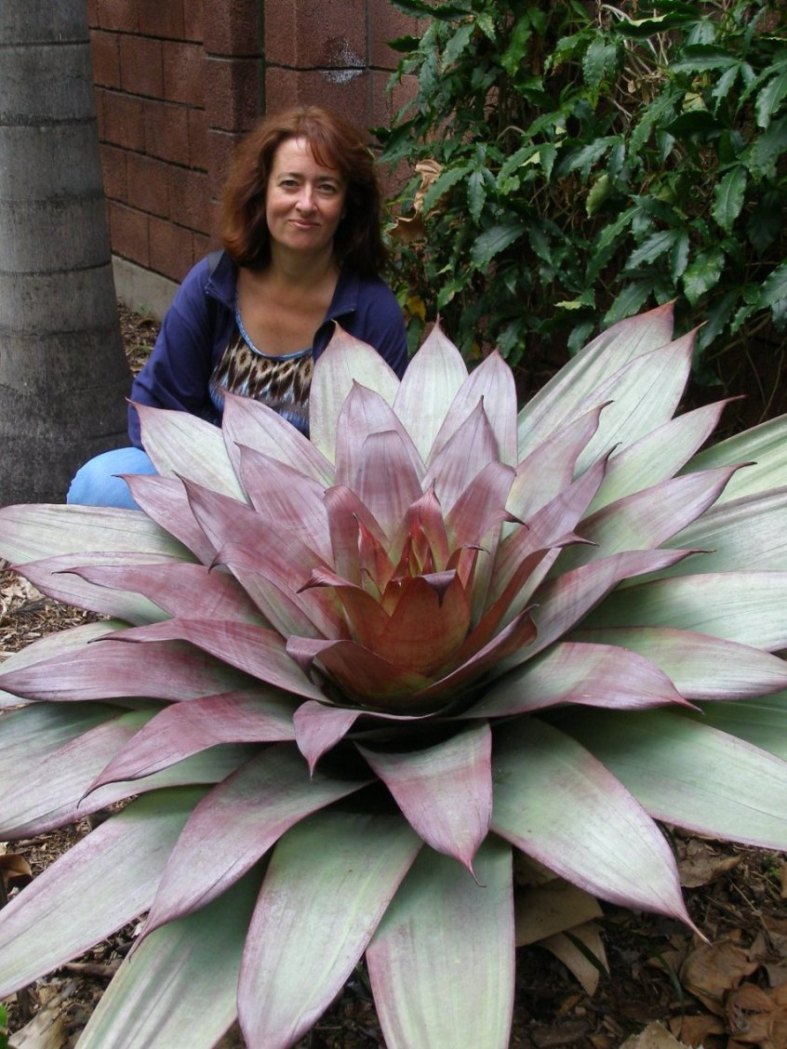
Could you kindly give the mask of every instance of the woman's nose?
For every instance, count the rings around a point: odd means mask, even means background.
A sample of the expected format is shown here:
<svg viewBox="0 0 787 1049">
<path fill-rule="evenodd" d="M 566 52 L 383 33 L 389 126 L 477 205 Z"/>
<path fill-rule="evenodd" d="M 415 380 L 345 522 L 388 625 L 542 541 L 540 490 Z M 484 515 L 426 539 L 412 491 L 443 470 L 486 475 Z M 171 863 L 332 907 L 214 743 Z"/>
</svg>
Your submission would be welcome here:
<svg viewBox="0 0 787 1049">
<path fill-rule="evenodd" d="M 305 184 L 302 188 L 298 198 L 297 205 L 301 211 L 310 212 L 314 207 L 314 200 L 313 191 L 311 187 Z"/>
</svg>

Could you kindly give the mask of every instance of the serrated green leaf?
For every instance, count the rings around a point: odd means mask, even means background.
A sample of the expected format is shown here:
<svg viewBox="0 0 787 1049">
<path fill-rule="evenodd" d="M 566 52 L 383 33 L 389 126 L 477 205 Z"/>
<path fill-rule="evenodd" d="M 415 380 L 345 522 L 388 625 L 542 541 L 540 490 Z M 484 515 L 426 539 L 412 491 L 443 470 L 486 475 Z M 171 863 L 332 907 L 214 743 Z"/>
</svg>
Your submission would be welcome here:
<svg viewBox="0 0 787 1049">
<path fill-rule="evenodd" d="M 782 300 L 787 299 L 787 262 L 782 262 L 768 277 L 763 286 L 761 300 L 762 305 L 772 307 Z"/>
<path fill-rule="evenodd" d="M 597 88 L 605 78 L 610 77 L 615 71 L 617 64 L 617 47 L 615 43 L 598 36 L 592 42 L 584 56 L 582 66 L 584 79 L 587 85 L 592 88 Z"/>
<path fill-rule="evenodd" d="M 471 170 L 470 165 L 466 164 L 444 169 L 435 181 L 430 185 L 423 198 L 423 205 L 424 213 L 428 214 L 437 202 L 455 185 L 468 176 Z"/>
<path fill-rule="evenodd" d="M 666 230 L 653 233 L 644 242 L 632 252 L 625 264 L 625 269 L 636 269 L 655 260 L 673 248 L 679 238 L 680 230 Z"/>
<path fill-rule="evenodd" d="M 729 171 L 717 185 L 714 194 L 713 217 L 722 229 L 729 232 L 742 209 L 745 197 L 748 175 L 746 168 L 742 165 L 738 165 Z"/>
<path fill-rule="evenodd" d="M 725 259 L 724 251 L 720 248 L 712 248 L 707 251 L 700 253 L 697 257 L 686 269 L 683 275 L 683 282 L 684 292 L 689 302 L 694 305 L 710 290 L 717 285 L 722 273 Z"/>
<path fill-rule="evenodd" d="M 586 198 L 586 213 L 590 217 L 597 213 L 611 192 L 611 181 L 608 174 L 604 173 L 594 182 Z"/>
<path fill-rule="evenodd" d="M 473 36 L 475 28 L 473 22 L 468 22 L 459 26 L 449 40 L 443 52 L 442 59 L 443 68 L 448 69 L 458 60 L 467 49 Z"/>
<path fill-rule="evenodd" d="M 756 118 L 758 126 L 765 129 L 770 125 L 771 119 L 787 95 L 787 71 L 784 71 L 770 80 L 759 92 L 755 105 Z"/>
<path fill-rule="evenodd" d="M 487 184 L 484 171 L 480 170 L 475 170 L 471 174 L 468 180 L 468 203 L 471 216 L 477 222 L 479 221 L 486 201 L 487 192 L 486 188 Z"/>
<path fill-rule="evenodd" d="M 480 268 L 485 266 L 497 255 L 515 242 L 524 234 L 526 227 L 523 222 L 510 222 L 496 225 L 483 233 L 477 238 L 471 250 L 471 257 L 474 264 Z"/>
<path fill-rule="evenodd" d="M 772 122 L 762 135 L 755 139 L 750 148 L 748 155 L 748 166 L 755 178 L 775 180 L 777 176 L 777 164 L 781 156 L 787 149 L 787 114 L 777 120 Z"/>
</svg>

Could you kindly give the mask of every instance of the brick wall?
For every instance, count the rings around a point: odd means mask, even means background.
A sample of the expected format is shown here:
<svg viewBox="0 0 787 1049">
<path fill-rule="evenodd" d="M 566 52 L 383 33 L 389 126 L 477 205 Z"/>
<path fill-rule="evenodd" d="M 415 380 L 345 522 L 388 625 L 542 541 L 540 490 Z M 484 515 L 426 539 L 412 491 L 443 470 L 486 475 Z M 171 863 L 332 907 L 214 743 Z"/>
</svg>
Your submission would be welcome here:
<svg viewBox="0 0 787 1049">
<path fill-rule="evenodd" d="M 389 121 L 393 104 L 384 90 L 397 56 L 385 43 L 396 36 L 416 31 L 415 21 L 402 15 L 383 0 L 88 0 L 101 153 L 113 253 L 126 269 L 162 278 L 168 295 L 192 264 L 214 245 L 215 204 L 235 145 L 259 116 L 293 104 L 316 102 L 334 107 L 364 128 Z"/>
</svg>

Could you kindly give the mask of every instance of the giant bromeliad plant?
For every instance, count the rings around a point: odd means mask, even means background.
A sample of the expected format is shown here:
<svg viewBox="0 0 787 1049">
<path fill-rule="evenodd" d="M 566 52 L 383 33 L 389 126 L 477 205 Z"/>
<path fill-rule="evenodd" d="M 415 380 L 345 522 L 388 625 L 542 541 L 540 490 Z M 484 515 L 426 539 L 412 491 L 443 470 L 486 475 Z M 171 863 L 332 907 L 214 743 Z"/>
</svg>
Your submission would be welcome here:
<svg viewBox="0 0 787 1049">
<path fill-rule="evenodd" d="M 787 847 L 787 669 L 776 653 L 787 645 L 787 424 L 783 418 L 697 454 L 719 419 L 721 404 L 675 415 L 690 368 L 692 339 L 674 340 L 666 306 L 611 328 L 582 351 L 519 414 L 510 369 L 495 354 L 469 375 L 455 347 L 436 329 L 399 382 L 373 350 L 339 332 L 316 368 L 311 403 L 311 443 L 274 413 L 245 399 L 229 399 L 221 431 L 184 414 L 142 409 L 144 439 L 161 476 L 128 478 L 141 512 L 57 506 L 8 507 L 0 512 L 0 552 L 43 592 L 106 617 L 35 643 L 3 664 L 0 727 L 0 838 L 29 837 L 110 805 L 114 813 L 20 893 L 0 914 L 0 998 L 54 968 L 145 912 L 144 936 L 117 972 L 79 1046 L 212 1046 L 238 1015 L 249 1047 L 288 1047 L 315 1023 L 364 954 L 386 1043 L 392 1047 L 508 1046 L 514 985 L 512 858 L 520 851 L 601 899 L 688 920 L 670 847 L 655 820 L 777 850 Z"/>
</svg>

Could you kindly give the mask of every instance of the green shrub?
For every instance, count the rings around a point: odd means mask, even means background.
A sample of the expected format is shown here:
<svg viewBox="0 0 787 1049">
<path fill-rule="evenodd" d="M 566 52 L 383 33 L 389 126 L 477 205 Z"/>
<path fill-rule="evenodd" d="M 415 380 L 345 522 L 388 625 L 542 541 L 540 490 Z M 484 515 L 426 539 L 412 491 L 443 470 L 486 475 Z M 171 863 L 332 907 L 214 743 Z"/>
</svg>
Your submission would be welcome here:
<svg viewBox="0 0 787 1049">
<path fill-rule="evenodd" d="M 566 344 L 574 353 L 599 323 L 612 323 L 649 305 L 675 300 L 678 331 L 705 321 L 697 343 L 697 356 L 707 363 L 737 342 L 787 325 L 787 269 L 783 215 L 787 173 L 787 46 L 775 0 L 598 4 L 528 0 L 460 0 L 434 5 L 418 0 L 392 0 L 403 12 L 429 19 L 422 35 L 392 42 L 404 55 L 395 78 L 418 77 L 417 91 L 388 130 L 378 129 L 385 161 L 413 165 L 432 158 L 441 168 L 419 201 L 425 238 L 396 247 L 396 264 L 414 316 L 425 309 L 441 315 L 467 357 L 496 344 L 513 365 Z M 412 213 L 417 174 L 396 201 L 404 217 Z"/>
</svg>

